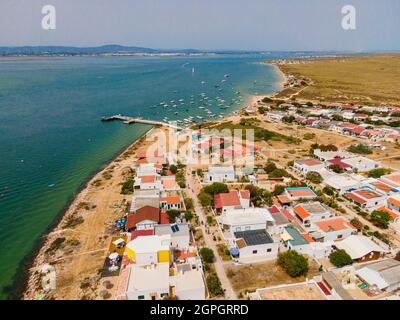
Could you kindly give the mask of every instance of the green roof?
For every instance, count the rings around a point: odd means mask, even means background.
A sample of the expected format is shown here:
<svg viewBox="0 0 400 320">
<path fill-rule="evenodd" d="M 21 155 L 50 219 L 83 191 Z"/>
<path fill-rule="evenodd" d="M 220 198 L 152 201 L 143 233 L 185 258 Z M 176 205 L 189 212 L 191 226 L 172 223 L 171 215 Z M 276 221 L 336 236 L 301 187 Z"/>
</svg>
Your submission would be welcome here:
<svg viewBox="0 0 400 320">
<path fill-rule="evenodd" d="M 308 244 L 308 241 L 304 239 L 304 237 L 300 234 L 298 230 L 293 227 L 290 226 L 285 228 L 285 229 L 290 235 L 293 239 L 294 240 L 287 241 L 291 243 L 291 245 L 296 246 L 301 245 Z"/>
</svg>

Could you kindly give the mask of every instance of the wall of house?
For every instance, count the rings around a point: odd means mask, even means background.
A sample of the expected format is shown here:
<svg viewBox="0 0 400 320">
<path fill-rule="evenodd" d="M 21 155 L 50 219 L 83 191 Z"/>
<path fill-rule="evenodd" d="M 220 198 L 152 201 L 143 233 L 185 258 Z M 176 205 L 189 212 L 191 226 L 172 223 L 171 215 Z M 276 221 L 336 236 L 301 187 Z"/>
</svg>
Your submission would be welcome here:
<svg viewBox="0 0 400 320">
<path fill-rule="evenodd" d="M 248 246 L 241 249 L 239 249 L 240 254 L 240 258 L 255 257 L 259 258 L 263 256 L 265 256 L 266 259 L 270 259 L 278 254 L 279 243 L 267 243 L 269 244 L 264 244 L 252 246 Z M 258 251 L 255 254 L 254 251 Z"/>
<path fill-rule="evenodd" d="M 335 231 L 324 233 L 324 241 L 331 241 L 342 240 L 346 238 L 351 235 L 354 231 L 353 229 L 345 229 L 343 230 Z"/>
<path fill-rule="evenodd" d="M 141 222 L 136 224 L 136 229 L 139 230 L 143 230 L 154 229 L 154 226 L 158 224 L 157 222 L 150 220 L 145 220 Z"/>
<path fill-rule="evenodd" d="M 358 259 L 355 259 L 356 262 L 364 262 L 376 260 L 380 258 L 383 254 L 379 252 L 372 252 Z"/>
<path fill-rule="evenodd" d="M 165 287 L 165 288 L 152 289 L 148 290 L 126 291 L 126 296 L 127 300 L 139 300 L 140 296 L 144 296 L 144 299 L 140 299 L 141 300 L 152 300 L 152 296 L 155 292 L 156 296 L 155 299 L 158 300 L 163 300 L 162 296 L 164 295 L 168 295 L 169 293 L 169 287 Z"/>
<path fill-rule="evenodd" d="M 230 231 L 233 235 L 234 232 L 244 231 L 257 230 L 265 230 L 266 228 L 266 222 L 262 223 L 258 223 L 242 225 L 231 225 L 230 227 Z"/>
<path fill-rule="evenodd" d="M 205 288 L 203 287 L 199 288 L 196 288 L 185 290 L 176 291 L 176 295 L 179 300 L 205 300 Z"/>
</svg>

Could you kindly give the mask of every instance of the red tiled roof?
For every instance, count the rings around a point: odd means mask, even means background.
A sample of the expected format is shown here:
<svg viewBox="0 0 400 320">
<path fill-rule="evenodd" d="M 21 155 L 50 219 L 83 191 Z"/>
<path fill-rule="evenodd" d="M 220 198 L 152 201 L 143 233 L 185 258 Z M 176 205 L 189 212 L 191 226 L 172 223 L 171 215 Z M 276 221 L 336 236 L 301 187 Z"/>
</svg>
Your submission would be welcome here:
<svg viewBox="0 0 400 320">
<path fill-rule="evenodd" d="M 381 197 L 381 194 L 379 194 L 376 192 L 372 190 L 366 189 L 362 189 L 352 192 L 354 193 L 359 196 L 360 196 L 365 199 L 373 199 L 379 197 Z"/>
<path fill-rule="evenodd" d="M 342 218 L 335 218 L 331 219 L 323 220 L 315 222 L 315 225 L 320 229 L 325 232 L 340 231 L 340 230 L 349 229 L 356 229 L 348 223 Z"/>
<path fill-rule="evenodd" d="M 286 216 L 286 219 L 287 217 L 289 221 L 295 221 L 295 217 L 294 219 L 293 215 L 291 215 L 289 211 L 285 209 L 281 210 L 281 213 Z"/>
<path fill-rule="evenodd" d="M 180 197 L 177 195 L 171 195 L 173 196 L 164 197 L 160 198 L 160 202 L 166 202 L 168 204 L 179 204 L 180 202 Z"/>
<path fill-rule="evenodd" d="M 136 211 L 136 213 L 128 215 L 125 227 L 129 229 L 135 228 L 137 223 L 139 223 L 142 221 L 146 220 L 150 220 L 158 223 L 160 219 L 160 209 L 155 207 L 149 206 L 144 206 Z"/>
<path fill-rule="evenodd" d="M 150 175 L 146 176 L 141 176 L 140 179 L 141 183 L 153 183 L 155 180 L 155 176 L 153 175 Z"/>
<path fill-rule="evenodd" d="M 145 230 L 134 230 L 131 234 L 131 240 L 133 240 L 137 238 L 137 237 L 146 236 L 150 236 L 154 234 L 154 231 L 152 229 L 149 229 Z"/>
<path fill-rule="evenodd" d="M 352 129 L 351 132 L 356 134 L 360 134 L 366 129 L 361 127 L 360 127 L 356 127 Z"/>
<path fill-rule="evenodd" d="M 322 162 L 315 159 L 305 159 L 301 160 L 297 160 L 298 163 L 308 166 L 314 166 L 322 164 Z"/>
<path fill-rule="evenodd" d="M 346 197 L 349 198 L 357 203 L 362 204 L 366 203 L 366 200 L 365 200 L 353 193 L 348 193 L 347 192 Z"/>
<path fill-rule="evenodd" d="M 214 196 L 214 207 L 217 209 L 221 208 L 225 206 L 240 206 L 240 200 L 237 191 L 231 191 L 228 193 L 222 193 L 215 195 Z"/>
<path fill-rule="evenodd" d="M 272 214 L 281 212 L 280 211 L 279 208 L 277 206 L 273 206 L 269 208 L 266 209 Z"/>
<path fill-rule="evenodd" d="M 341 169 L 345 169 L 350 167 L 350 165 L 346 163 L 343 162 L 341 158 L 337 157 L 334 158 L 334 159 L 327 161 L 332 165 L 336 165 L 340 167 Z"/>
<path fill-rule="evenodd" d="M 160 215 L 160 224 L 168 224 L 170 223 L 169 220 L 168 214 L 165 212 L 161 212 Z"/>
<path fill-rule="evenodd" d="M 313 196 L 314 194 L 311 189 L 305 188 L 303 189 L 287 189 L 287 192 L 293 197 L 304 197 Z"/>
</svg>

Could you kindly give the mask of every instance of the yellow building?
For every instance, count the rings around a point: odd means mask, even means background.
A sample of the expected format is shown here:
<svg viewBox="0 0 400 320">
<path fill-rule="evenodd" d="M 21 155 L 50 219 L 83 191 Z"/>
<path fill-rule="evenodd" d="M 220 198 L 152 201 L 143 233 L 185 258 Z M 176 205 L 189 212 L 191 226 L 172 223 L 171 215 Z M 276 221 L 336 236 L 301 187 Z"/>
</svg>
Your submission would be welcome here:
<svg viewBox="0 0 400 320">
<path fill-rule="evenodd" d="M 170 251 L 171 235 L 154 235 L 152 236 L 142 236 L 135 239 L 129 242 L 126 246 L 126 251 L 127 255 L 131 262 L 137 265 L 147 265 L 166 262 L 170 262 Z"/>
</svg>

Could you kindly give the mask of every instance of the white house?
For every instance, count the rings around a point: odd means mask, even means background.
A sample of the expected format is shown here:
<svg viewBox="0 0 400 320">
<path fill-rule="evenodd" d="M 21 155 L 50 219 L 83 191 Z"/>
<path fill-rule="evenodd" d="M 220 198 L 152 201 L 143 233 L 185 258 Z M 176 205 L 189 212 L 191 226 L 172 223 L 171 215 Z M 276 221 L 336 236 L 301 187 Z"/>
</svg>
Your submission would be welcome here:
<svg viewBox="0 0 400 320">
<path fill-rule="evenodd" d="M 249 230 L 245 231 L 234 232 L 236 249 L 238 250 L 238 257 L 239 261 L 243 263 L 259 261 L 270 260 L 276 258 L 279 248 L 279 242 L 274 241 L 268 233 L 264 230 Z"/>
<path fill-rule="evenodd" d="M 316 227 L 316 231 L 310 233 L 311 237 L 315 240 L 324 242 L 327 241 L 334 241 L 344 239 L 353 234 L 357 232 L 356 228 L 354 227 L 344 219 L 340 217 L 336 218 L 332 218 L 313 222 Z"/>
<path fill-rule="evenodd" d="M 311 158 L 307 158 L 309 159 L 294 160 L 293 167 L 295 169 L 301 173 L 305 175 L 310 172 L 316 171 L 325 167 L 324 163 L 318 160 Z"/>
<path fill-rule="evenodd" d="M 178 271 L 177 275 L 170 277 L 170 283 L 173 294 L 175 296 L 180 300 L 204 300 L 206 297 L 206 291 L 202 272 L 198 270 L 192 270 Z"/>
<path fill-rule="evenodd" d="M 369 238 L 365 236 L 361 235 L 352 235 L 341 241 L 335 242 L 335 247 L 339 249 L 345 250 L 347 254 L 349 254 L 352 259 L 358 262 L 364 262 L 378 259 L 384 256 L 386 250 L 381 247 Z"/>
<path fill-rule="evenodd" d="M 351 167 L 354 172 L 367 172 L 369 171 L 380 167 L 380 165 L 378 162 L 368 159 L 369 158 L 358 156 L 360 157 L 355 157 L 344 159 L 341 161 L 346 164 L 347 164 Z"/>
<path fill-rule="evenodd" d="M 287 226 L 281 236 L 284 244 L 288 249 L 297 251 L 298 253 L 305 254 L 311 257 L 315 258 L 319 258 L 328 257 L 332 250 L 333 241 L 321 242 L 317 242 L 312 239 L 308 234 L 301 234 L 298 230 L 291 226 Z"/>
<path fill-rule="evenodd" d="M 349 200 L 355 203 L 365 210 L 371 211 L 378 207 L 383 206 L 386 202 L 386 195 L 376 191 L 369 188 L 363 188 L 347 193 L 346 196 Z"/>
<path fill-rule="evenodd" d="M 135 189 L 146 190 L 161 190 L 162 188 L 162 184 L 160 175 L 144 175 L 140 177 L 135 177 L 134 183 L 134 187 Z"/>
<path fill-rule="evenodd" d="M 267 209 L 263 208 L 246 208 L 242 209 L 230 209 L 225 212 L 220 216 L 216 218 L 223 232 L 224 236 L 228 241 L 234 238 L 234 232 L 257 230 L 266 230 L 268 225 L 273 225 L 275 221 L 272 216 Z"/>
<path fill-rule="evenodd" d="M 209 183 L 218 182 L 230 182 L 235 181 L 235 171 L 233 166 L 210 166 L 207 173 L 205 177 L 205 182 Z"/>
<path fill-rule="evenodd" d="M 391 292 L 397 290 L 400 286 L 400 262 L 393 259 L 386 259 L 381 261 L 375 262 L 368 264 L 364 267 L 356 271 L 356 275 L 363 281 L 367 283 L 371 286 L 375 286 L 379 289 L 387 292 Z"/>
<path fill-rule="evenodd" d="M 343 159 L 347 158 L 354 157 L 354 154 L 350 153 L 346 151 L 322 151 L 319 149 L 314 149 L 314 156 L 316 156 L 319 160 L 323 161 L 327 161 L 332 160 L 336 158 L 340 158 Z"/>
<path fill-rule="evenodd" d="M 304 225 L 309 225 L 314 222 L 334 217 L 335 215 L 330 209 L 319 202 L 309 202 L 307 203 L 301 203 L 295 206 L 293 209 L 294 214 L 301 220 Z"/>
<path fill-rule="evenodd" d="M 154 235 L 170 235 L 171 239 L 170 246 L 176 249 L 188 250 L 190 246 L 190 234 L 189 227 L 188 223 L 183 223 L 179 224 L 175 224 L 171 225 L 172 224 L 156 225 L 154 228 Z"/>
<path fill-rule="evenodd" d="M 159 264 L 155 264 L 143 267 L 137 267 L 132 265 L 130 268 L 129 277 L 126 290 L 126 300 L 160 300 L 169 295 L 170 284 L 169 281 L 169 263 L 161 263 Z"/>
<path fill-rule="evenodd" d="M 361 186 L 366 179 L 360 176 L 353 174 L 337 174 L 332 176 L 325 180 L 324 179 L 324 184 L 332 188 L 333 189 L 341 195 L 351 190 L 358 189 L 356 188 L 362 187 Z"/>
</svg>

